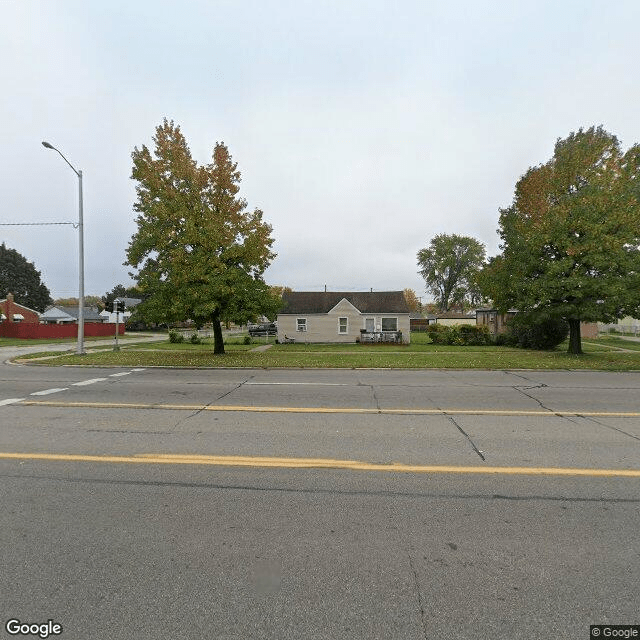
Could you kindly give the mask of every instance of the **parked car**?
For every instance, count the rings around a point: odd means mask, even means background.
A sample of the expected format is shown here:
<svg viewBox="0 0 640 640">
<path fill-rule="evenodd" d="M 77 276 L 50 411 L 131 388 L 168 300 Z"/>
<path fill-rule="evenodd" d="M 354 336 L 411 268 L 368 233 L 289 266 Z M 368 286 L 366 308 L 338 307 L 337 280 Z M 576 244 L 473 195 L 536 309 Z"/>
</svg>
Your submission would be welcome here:
<svg viewBox="0 0 640 640">
<path fill-rule="evenodd" d="M 258 336 L 262 336 L 277 335 L 277 325 L 274 321 L 273 323 L 266 323 L 254 325 L 249 327 L 248 331 L 250 336 L 254 337 Z"/>
</svg>

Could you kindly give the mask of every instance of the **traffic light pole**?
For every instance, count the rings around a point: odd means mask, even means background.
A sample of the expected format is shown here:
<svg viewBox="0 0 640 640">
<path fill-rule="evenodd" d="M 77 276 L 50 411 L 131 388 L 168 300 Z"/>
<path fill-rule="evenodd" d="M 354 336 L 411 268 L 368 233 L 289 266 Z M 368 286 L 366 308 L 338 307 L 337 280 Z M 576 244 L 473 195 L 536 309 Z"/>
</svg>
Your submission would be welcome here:
<svg viewBox="0 0 640 640">
<path fill-rule="evenodd" d="M 116 298 L 114 301 L 114 305 L 116 313 L 116 323 L 115 340 L 114 351 L 119 351 L 120 349 L 118 340 L 119 334 L 119 321 L 120 305 L 120 301 Z"/>
</svg>

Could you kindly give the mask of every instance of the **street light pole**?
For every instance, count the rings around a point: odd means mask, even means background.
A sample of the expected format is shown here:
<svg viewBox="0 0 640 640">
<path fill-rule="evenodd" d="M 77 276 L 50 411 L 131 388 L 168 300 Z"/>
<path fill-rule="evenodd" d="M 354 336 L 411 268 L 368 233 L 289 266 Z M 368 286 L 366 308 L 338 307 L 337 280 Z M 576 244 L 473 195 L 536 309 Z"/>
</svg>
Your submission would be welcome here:
<svg viewBox="0 0 640 640">
<path fill-rule="evenodd" d="M 48 142 L 43 141 L 42 145 L 47 148 L 56 151 L 70 167 L 78 177 L 79 183 L 79 216 L 78 220 L 79 242 L 79 287 L 78 316 L 77 355 L 85 355 L 84 342 L 84 244 L 83 213 L 83 191 L 82 170 L 76 170 L 61 152 Z"/>
</svg>

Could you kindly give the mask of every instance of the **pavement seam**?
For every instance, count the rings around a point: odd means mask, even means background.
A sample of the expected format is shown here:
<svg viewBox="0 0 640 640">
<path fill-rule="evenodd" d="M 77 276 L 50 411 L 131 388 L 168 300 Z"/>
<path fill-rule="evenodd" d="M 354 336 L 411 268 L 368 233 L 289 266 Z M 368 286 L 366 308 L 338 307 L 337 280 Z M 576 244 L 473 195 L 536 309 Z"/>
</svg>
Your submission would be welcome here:
<svg viewBox="0 0 640 640">
<path fill-rule="evenodd" d="M 588 420 L 594 423 L 607 429 L 615 431 L 625 435 L 636 440 L 640 441 L 640 437 L 634 435 L 616 427 L 611 426 L 603 423 L 597 420 L 591 416 L 585 415 L 578 415 L 578 417 Z"/>
<path fill-rule="evenodd" d="M 44 474 L 26 473 L 0 473 L 0 477 L 20 480 L 31 479 L 50 481 L 69 484 L 88 484 L 125 486 L 132 485 L 150 487 L 195 488 L 236 491 L 262 492 L 321 495 L 368 496 L 417 499 L 421 501 L 449 499 L 463 501 L 507 501 L 530 502 L 555 502 L 573 504 L 640 504 L 640 498 L 620 498 L 600 496 L 596 497 L 583 497 L 564 495 L 559 496 L 534 494 L 524 495 L 488 494 L 467 494 L 420 492 L 408 492 L 404 491 L 360 489 L 360 490 L 317 488 L 311 489 L 299 486 L 264 486 L 256 484 L 222 483 L 207 481 L 186 481 L 127 479 L 117 478 L 77 477 Z"/>
<path fill-rule="evenodd" d="M 416 593 L 421 623 L 424 639 L 428 640 L 427 626 L 426 621 L 426 613 L 420 589 L 419 580 L 416 568 L 415 568 L 411 554 L 411 549 L 407 549 L 407 553 L 409 564 L 413 577 L 415 593 Z"/>
<path fill-rule="evenodd" d="M 192 413 L 192 414 L 176 422 L 173 428 L 175 431 L 179 426 L 192 418 L 197 416 L 209 408 L 215 403 L 217 403 L 224 398 L 233 393 L 252 380 L 256 376 L 250 375 L 247 379 L 242 381 L 238 384 L 232 389 L 226 392 L 217 398 L 215 398 L 208 403 L 203 405 Z"/>
<path fill-rule="evenodd" d="M 482 451 L 478 449 L 473 440 L 451 415 L 444 413 L 445 416 L 449 421 L 453 423 L 458 430 L 467 440 L 470 444 L 475 453 L 480 457 L 483 462 L 486 462 L 486 459 Z"/>
</svg>

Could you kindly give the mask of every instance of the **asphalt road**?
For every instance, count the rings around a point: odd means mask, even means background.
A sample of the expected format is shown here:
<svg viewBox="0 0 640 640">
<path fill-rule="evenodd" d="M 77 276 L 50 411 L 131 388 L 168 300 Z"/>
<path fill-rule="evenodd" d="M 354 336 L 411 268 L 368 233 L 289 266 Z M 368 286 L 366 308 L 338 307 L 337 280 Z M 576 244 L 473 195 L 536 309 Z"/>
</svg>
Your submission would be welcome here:
<svg viewBox="0 0 640 640">
<path fill-rule="evenodd" d="M 1 624 L 12 618 L 28 622 L 55 621 L 63 626 L 62 638 L 382 638 L 589 638 L 590 624 L 639 624 L 640 525 L 640 373 L 484 371 L 289 371 L 44 368 L 1 365 L 0 372 L 1 578 Z"/>
</svg>

